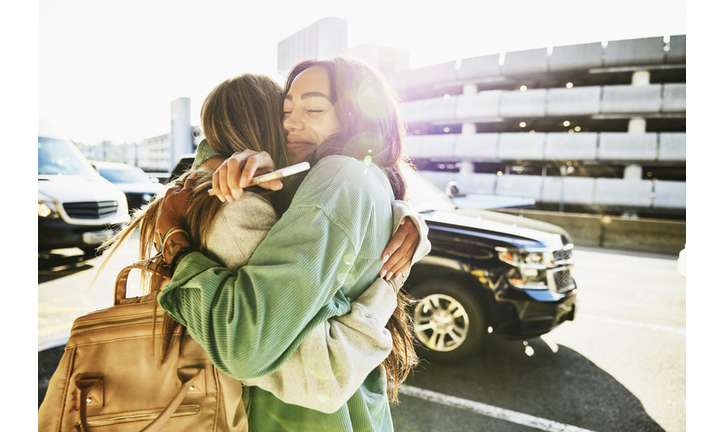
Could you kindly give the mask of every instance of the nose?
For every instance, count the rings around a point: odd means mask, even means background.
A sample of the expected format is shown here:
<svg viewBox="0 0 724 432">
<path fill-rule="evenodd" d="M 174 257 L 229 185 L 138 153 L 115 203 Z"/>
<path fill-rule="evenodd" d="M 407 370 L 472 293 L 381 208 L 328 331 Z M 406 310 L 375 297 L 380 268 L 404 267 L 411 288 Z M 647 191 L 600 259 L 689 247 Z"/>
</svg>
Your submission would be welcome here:
<svg viewBox="0 0 724 432">
<path fill-rule="evenodd" d="M 296 110 L 292 110 L 289 114 L 287 114 L 283 120 L 283 127 L 287 132 L 296 131 L 301 129 L 301 122 L 299 122 L 297 117 Z"/>
</svg>

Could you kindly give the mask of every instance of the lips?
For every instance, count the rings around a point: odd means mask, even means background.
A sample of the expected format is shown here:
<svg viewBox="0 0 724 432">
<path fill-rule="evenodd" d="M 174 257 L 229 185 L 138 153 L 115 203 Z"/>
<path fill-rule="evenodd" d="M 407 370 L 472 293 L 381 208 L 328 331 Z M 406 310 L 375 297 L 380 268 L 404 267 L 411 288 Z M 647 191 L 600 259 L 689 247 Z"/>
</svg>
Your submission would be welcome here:
<svg viewBox="0 0 724 432">
<path fill-rule="evenodd" d="M 313 145 L 313 144 L 307 141 L 295 140 L 288 140 L 287 143 L 287 147 L 290 148 L 296 148 L 309 146 Z"/>
</svg>

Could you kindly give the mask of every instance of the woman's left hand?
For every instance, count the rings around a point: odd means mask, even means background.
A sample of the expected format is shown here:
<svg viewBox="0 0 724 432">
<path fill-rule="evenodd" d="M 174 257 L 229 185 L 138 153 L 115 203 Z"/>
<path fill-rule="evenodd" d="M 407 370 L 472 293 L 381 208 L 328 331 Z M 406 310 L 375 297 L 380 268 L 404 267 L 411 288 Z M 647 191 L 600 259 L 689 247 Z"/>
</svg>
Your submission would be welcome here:
<svg viewBox="0 0 724 432">
<path fill-rule="evenodd" d="M 403 218 L 399 227 L 393 236 L 390 242 L 383 252 L 383 261 L 385 261 L 380 272 L 380 277 L 387 279 L 403 276 L 404 279 L 409 275 L 409 271 L 412 264 L 412 258 L 416 249 L 420 242 L 420 238 L 418 230 L 414 223 L 407 217 Z"/>
<path fill-rule="evenodd" d="M 157 244 L 161 247 L 161 237 L 171 229 L 175 227 L 182 228 L 184 225 L 185 216 L 189 205 L 190 197 L 194 182 L 193 177 L 188 177 L 183 185 L 177 184 L 167 190 L 162 198 L 159 210 L 156 219 L 156 236 Z M 189 245 L 188 240 L 183 236 L 178 236 L 174 240 L 180 247 Z M 165 256 L 166 261 L 172 257 Z M 169 251 L 163 251 L 165 255 Z"/>
<path fill-rule="evenodd" d="M 248 185 L 253 176 L 271 172 L 276 169 L 275 164 L 270 155 L 266 151 L 258 152 L 248 149 L 243 152 L 237 152 L 223 162 L 213 174 L 212 187 L 212 194 L 217 196 L 222 202 L 232 202 L 242 196 L 244 187 Z M 273 180 L 265 183 L 260 183 L 259 186 L 267 189 L 278 190 L 283 186 L 281 180 Z"/>
</svg>

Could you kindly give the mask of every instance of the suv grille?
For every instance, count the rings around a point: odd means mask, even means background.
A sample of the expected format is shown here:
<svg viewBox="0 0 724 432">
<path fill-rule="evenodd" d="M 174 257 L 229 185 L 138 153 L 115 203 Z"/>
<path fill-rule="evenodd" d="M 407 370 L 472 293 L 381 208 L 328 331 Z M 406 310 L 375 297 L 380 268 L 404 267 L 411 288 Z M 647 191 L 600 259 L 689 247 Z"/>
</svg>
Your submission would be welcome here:
<svg viewBox="0 0 724 432">
<path fill-rule="evenodd" d="M 102 201 L 100 202 L 87 202 L 65 203 L 63 205 L 65 211 L 69 217 L 81 219 L 97 219 L 116 214 L 118 206 L 118 201 Z"/>
<path fill-rule="evenodd" d="M 559 271 L 554 273 L 554 278 L 556 286 L 556 291 L 559 292 L 566 291 L 567 287 L 571 284 L 571 279 L 570 270 L 566 269 L 566 270 Z"/>
<path fill-rule="evenodd" d="M 563 249 L 561 250 L 555 251 L 553 252 L 554 260 L 555 262 L 559 261 L 570 260 L 572 256 L 572 249 Z"/>
</svg>

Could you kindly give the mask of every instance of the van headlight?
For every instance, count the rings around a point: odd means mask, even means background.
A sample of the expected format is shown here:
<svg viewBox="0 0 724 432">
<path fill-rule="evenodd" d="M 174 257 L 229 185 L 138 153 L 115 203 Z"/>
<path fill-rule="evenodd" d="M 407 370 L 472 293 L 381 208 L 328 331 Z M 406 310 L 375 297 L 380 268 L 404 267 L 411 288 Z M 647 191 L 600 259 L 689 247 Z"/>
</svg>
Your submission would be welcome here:
<svg viewBox="0 0 724 432">
<path fill-rule="evenodd" d="M 42 201 L 38 199 L 38 216 L 44 218 L 49 216 L 53 214 L 53 212 L 52 208 Z"/>
</svg>

